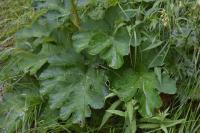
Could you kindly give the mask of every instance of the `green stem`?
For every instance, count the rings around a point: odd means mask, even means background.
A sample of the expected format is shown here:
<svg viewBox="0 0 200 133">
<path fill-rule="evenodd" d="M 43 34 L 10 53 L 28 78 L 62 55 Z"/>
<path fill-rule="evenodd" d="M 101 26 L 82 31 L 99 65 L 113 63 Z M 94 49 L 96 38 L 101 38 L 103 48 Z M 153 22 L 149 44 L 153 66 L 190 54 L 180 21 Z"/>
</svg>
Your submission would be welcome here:
<svg viewBox="0 0 200 133">
<path fill-rule="evenodd" d="M 80 30 L 80 19 L 78 15 L 77 8 L 75 0 L 71 0 L 72 7 L 71 11 L 73 16 L 75 19 L 74 23 L 76 27 L 77 26 Z"/>
</svg>

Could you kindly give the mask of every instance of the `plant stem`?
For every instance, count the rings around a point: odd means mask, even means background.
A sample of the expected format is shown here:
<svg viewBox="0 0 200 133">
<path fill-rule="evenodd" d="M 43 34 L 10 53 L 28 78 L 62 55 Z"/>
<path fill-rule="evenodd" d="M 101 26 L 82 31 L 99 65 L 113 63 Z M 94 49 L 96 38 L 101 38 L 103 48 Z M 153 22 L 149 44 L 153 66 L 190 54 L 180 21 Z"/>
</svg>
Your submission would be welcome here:
<svg viewBox="0 0 200 133">
<path fill-rule="evenodd" d="M 80 29 L 80 19 L 78 15 L 77 8 L 75 1 L 76 0 L 71 0 L 72 7 L 71 11 L 74 18 L 74 22 L 73 20 L 74 25 L 78 27 L 79 31 Z"/>
</svg>

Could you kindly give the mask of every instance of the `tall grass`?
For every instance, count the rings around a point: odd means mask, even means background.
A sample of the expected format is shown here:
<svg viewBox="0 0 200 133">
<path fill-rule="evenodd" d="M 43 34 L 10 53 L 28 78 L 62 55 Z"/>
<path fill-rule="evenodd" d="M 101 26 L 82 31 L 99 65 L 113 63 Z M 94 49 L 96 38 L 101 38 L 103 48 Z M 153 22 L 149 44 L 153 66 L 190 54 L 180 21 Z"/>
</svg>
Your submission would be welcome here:
<svg viewBox="0 0 200 133">
<path fill-rule="evenodd" d="M 24 25 L 30 22 L 35 13 L 33 8 L 31 6 L 31 0 L 1 0 L 0 3 L 0 45 L 11 45 L 13 41 L 14 36 L 13 34 L 20 28 Z"/>
<path fill-rule="evenodd" d="M 186 120 L 185 122 L 176 127 L 174 127 L 170 128 L 169 133 L 199 133 L 200 131 L 200 103 L 196 101 L 191 101 L 189 102 L 184 104 L 178 105 L 179 106 L 173 108 L 170 113 L 172 118 L 175 119 L 182 119 L 182 118 Z"/>
</svg>

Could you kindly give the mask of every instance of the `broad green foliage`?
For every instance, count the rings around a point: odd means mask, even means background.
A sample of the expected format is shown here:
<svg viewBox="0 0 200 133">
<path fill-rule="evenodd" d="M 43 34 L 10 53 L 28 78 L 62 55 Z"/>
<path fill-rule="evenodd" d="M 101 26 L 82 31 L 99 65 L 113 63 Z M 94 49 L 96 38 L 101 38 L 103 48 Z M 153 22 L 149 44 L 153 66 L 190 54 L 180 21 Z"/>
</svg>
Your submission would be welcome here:
<svg viewBox="0 0 200 133">
<path fill-rule="evenodd" d="M 178 18 L 185 15 L 182 11 L 178 12 L 174 6 L 169 5 L 168 1 L 160 0 L 137 0 L 133 1 L 129 0 L 33 0 L 32 2 L 34 9 L 41 12 L 37 18 L 29 25 L 20 30 L 16 34 L 16 41 L 15 46 L 0 53 L 0 59 L 3 63 L 2 70 L 0 73 L 0 85 L 6 85 L 3 94 L 3 101 L 0 105 L 0 122 L 6 124 L 0 125 L 0 132 L 7 131 L 8 133 L 17 132 L 23 132 L 32 128 L 37 132 L 57 132 L 65 130 L 74 125 L 84 127 L 92 116 L 92 111 L 101 109 L 101 113 L 110 103 L 111 105 L 104 115 L 100 128 L 102 128 L 111 117 L 113 115 L 117 115 L 125 119 L 123 131 L 126 133 L 135 133 L 137 130 L 138 122 L 137 118 L 147 118 L 156 116 L 165 101 L 162 101 L 160 94 L 176 94 L 177 89 L 176 82 L 181 82 L 182 80 L 177 73 L 179 72 L 188 78 L 189 72 L 183 73 L 184 68 L 173 65 L 176 62 L 187 61 L 192 58 L 182 51 L 187 43 L 193 41 L 186 37 L 187 42 L 181 43 L 184 40 L 176 39 L 175 36 L 179 36 L 179 31 L 182 26 L 177 24 L 172 27 L 171 23 L 179 21 L 169 15 L 176 14 Z M 25 79 L 32 83 L 28 88 L 24 87 L 22 81 Z M 196 64 L 194 72 L 197 72 L 199 59 L 194 58 Z M 15 89 L 17 83 L 22 85 Z M 196 38 L 197 34 L 191 34 Z M 6 112 L 12 111 L 12 115 Z M 17 104 L 9 103 L 15 101 Z M 27 119 L 27 115 L 32 116 Z M 26 93 L 19 90 L 25 90 Z M 6 104 L 5 111 L 3 109 Z"/>
<path fill-rule="evenodd" d="M 162 80 L 161 83 L 158 83 L 157 87 L 159 91 L 164 93 L 171 94 L 175 94 L 176 92 L 176 82 L 168 77 L 169 76 L 164 75 Z"/>
<path fill-rule="evenodd" d="M 143 116 L 152 116 L 155 109 L 160 107 L 161 105 L 161 101 L 157 91 L 156 92 L 156 87 L 157 81 L 155 77 L 154 73 L 147 72 L 145 73 L 134 73 L 134 72 L 130 70 L 125 72 L 122 77 L 119 78 L 114 81 L 113 86 L 115 88 L 114 91 L 123 101 L 129 101 L 133 98 L 138 100 L 140 104 L 139 111 Z"/>
<path fill-rule="evenodd" d="M 115 69 L 116 69 L 120 68 L 123 64 L 124 63 L 123 56 L 128 55 L 129 53 L 129 40 L 128 33 L 125 28 L 124 30 L 123 27 L 121 30 L 117 31 L 116 32 L 114 36 L 110 36 L 100 32 L 94 33 L 84 33 L 78 34 L 72 38 L 75 40 L 74 44 L 77 51 L 80 51 L 84 49 L 87 49 L 89 54 L 94 55 L 99 55 L 102 59 L 106 60 L 107 64 L 111 67 Z"/>
<path fill-rule="evenodd" d="M 51 66 L 43 72 L 41 74 L 39 78 L 40 78 L 42 87 L 41 92 L 43 94 L 48 94 L 49 96 L 49 104 L 51 109 L 60 109 L 60 118 L 64 120 L 68 119 L 71 115 L 71 121 L 74 123 L 80 123 L 84 122 L 85 117 L 89 117 L 91 116 L 91 112 L 90 107 L 95 109 L 99 109 L 103 107 L 104 103 L 105 89 L 104 82 L 105 82 L 103 73 L 99 71 L 99 72 L 92 69 L 89 69 L 86 73 L 78 68 L 66 68 L 54 66 Z"/>
</svg>

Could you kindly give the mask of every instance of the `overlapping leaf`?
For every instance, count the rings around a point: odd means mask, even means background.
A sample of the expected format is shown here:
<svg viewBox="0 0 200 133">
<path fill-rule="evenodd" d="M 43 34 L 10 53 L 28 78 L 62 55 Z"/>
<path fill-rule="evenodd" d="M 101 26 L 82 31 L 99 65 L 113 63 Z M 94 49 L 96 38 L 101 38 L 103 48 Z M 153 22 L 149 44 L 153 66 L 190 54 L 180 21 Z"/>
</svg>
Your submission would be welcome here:
<svg viewBox="0 0 200 133">
<path fill-rule="evenodd" d="M 160 81 L 157 85 L 157 89 L 161 92 L 168 94 L 175 94 L 177 90 L 176 85 L 176 81 L 172 79 L 170 79 L 168 75 L 163 75 L 162 78 L 161 83 Z"/>
<path fill-rule="evenodd" d="M 96 16 L 92 15 L 93 20 L 87 17 L 83 18 L 81 25 L 81 31 L 76 33 L 73 37 L 74 42 L 73 43 L 75 49 L 79 52 L 83 50 L 85 50 L 91 55 L 96 55 L 100 56 L 100 58 L 106 61 L 109 66 L 115 69 L 116 69 L 120 68 L 123 64 L 124 62 L 123 57 L 129 54 L 130 47 L 131 43 L 131 39 L 124 23 L 123 22 L 127 20 L 127 16 L 123 14 L 117 6 L 112 7 L 117 1 L 110 1 L 109 9 L 105 12 L 105 15 L 101 15 L 101 18 L 95 21 L 94 20 L 99 17 L 97 13 Z M 91 15 L 89 12 L 89 16 L 91 17 Z M 113 2 L 115 3 L 111 4 Z"/>
<path fill-rule="evenodd" d="M 156 87 L 157 81 L 155 76 L 154 73 L 149 72 L 141 73 L 134 73 L 133 71 L 129 70 L 130 71 L 126 71 L 120 78 L 116 78 L 113 82 L 113 85 L 114 91 L 122 100 L 126 102 L 132 99 L 132 98 L 136 98 L 140 104 L 139 112 L 144 116 L 152 116 L 154 112 L 154 109 L 159 108 L 161 105 L 161 100 L 159 96 L 157 90 L 156 92 Z"/>
<path fill-rule="evenodd" d="M 51 66 L 43 72 L 40 76 L 41 84 L 42 84 L 42 88 L 41 92 L 44 94 L 48 94 L 49 96 L 49 102 L 51 109 L 60 109 L 60 118 L 64 120 L 70 118 L 70 120 L 74 123 L 83 123 L 85 118 L 86 117 L 90 117 L 91 113 L 90 107 L 95 109 L 99 109 L 103 107 L 104 103 L 104 96 L 105 90 L 104 81 L 104 75 L 102 72 L 98 72 L 92 69 L 90 69 L 85 73 L 79 68 L 66 68 L 55 66 Z"/>
<path fill-rule="evenodd" d="M 103 72 L 96 70 L 93 68 L 88 69 L 86 66 L 86 71 L 82 61 L 82 57 L 78 54 L 77 54 L 72 50 L 65 54 L 59 55 L 59 54 L 51 56 L 49 59 L 50 66 L 42 72 L 39 77 L 42 89 L 40 90 L 41 94 L 49 96 L 49 105 L 52 110 L 56 109 L 60 109 L 60 118 L 64 120 L 68 119 L 75 123 L 84 123 L 85 117 L 90 117 L 91 113 L 90 107 L 96 109 L 102 108 L 104 104 L 104 98 L 106 90 L 104 84 L 105 80 L 105 76 Z"/>
<path fill-rule="evenodd" d="M 123 56 L 128 55 L 129 53 L 129 37 L 127 32 L 125 28 L 121 28 L 123 29 L 118 30 L 116 34 L 113 36 L 108 35 L 100 32 L 95 33 L 91 32 L 82 33 L 78 34 L 73 37 L 74 41 L 74 45 L 78 52 L 84 49 L 86 49 L 90 55 L 98 55 L 107 62 L 108 65 L 113 68 L 116 69 L 120 68 L 123 64 L 124 63 Z"/>
<path fill-rule="evenodd" d="M 36 9 L 46 9 L 47 11 L 42 14 L 41 15 L 32 25 L 22 29 L 23 30 L 18 31 L 17 34 L 18 39 L 25 39 L 35 37 L 40 37 L 49 36 L 52 31 L 57 28 L 64 23 L 69 16 L 70 14 L 71 5 L 69 1 L 68 0 L 60 1 L 54 0 L 38 1 L 37 0 L 33 1 L 34 4 Z"/>
</svg>

